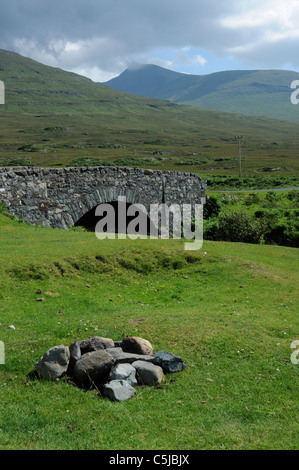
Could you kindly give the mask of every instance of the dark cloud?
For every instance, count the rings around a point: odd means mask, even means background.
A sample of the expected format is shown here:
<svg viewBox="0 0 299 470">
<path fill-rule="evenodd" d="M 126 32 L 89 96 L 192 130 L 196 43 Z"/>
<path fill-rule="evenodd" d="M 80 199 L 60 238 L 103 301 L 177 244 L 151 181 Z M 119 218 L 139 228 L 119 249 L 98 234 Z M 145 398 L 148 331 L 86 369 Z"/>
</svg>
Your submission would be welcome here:
<svg viewBox="0 0 299 470">
<path fill-rule="evenodd" d="M 1 41 L 12 43 L 15 37 L 20 37 L 28 39 L 36 39 L 45 46 L 50 40 L 86 40 L 92 37 L 110 36 L 118 40 L 140 48 L 143 44 L 147 47 L 169 45 L 180 45 L 185 41 L 197 43 L 208 39 L 206 34 L 212 35 L 217 25 L 217 19 L 226 14 L 233 12 L 236 1 L 221 2 L 214 0 L 158 0 L 54 0 L 50 1 L 36 0 L 9 0 L 1 13 L 0 21 Z"/>
<path fill-rule="evenodd" d="M 0 47 L 16 51 L 46 63 L 68 69 L 85 72 L 91 75 L 93 70 L 104 75 L 118 73 L 131 62 L 146 60 L 153 50 L 164 48 L 182 49 L 188 47 L 205 49 L 217 55 L 229 54 L 238 60 L 250 64 L 255 61 L 256 65 L 263 62 L 266 53 L 269 60 L 272 48 L 278 45 L 275 56 L 272 49 L 272 64 L 292 63 L 292 57 L 287 53 L 289 41 L 292 41 L 292 50 L 298 47 L 298 35 L 289 38 L 287 34 L 276 44 L 265 35 L 265 28 L 277 27 L 280 18 L 264 15 L 272 7 L 268 0 L 257 2 L 250 0 L 183 0 L 12 0 L 8 1 L 0 0 Z M 281 0 L 273 0 L 276 5 L 283 4 Z M 291 8 L 296 9 L 296 3 L 291 0 Z M 282 30 L 285 25 L 278 25 Z M 252 12 L 252 6 L 257 7 Z"/>
</svg>

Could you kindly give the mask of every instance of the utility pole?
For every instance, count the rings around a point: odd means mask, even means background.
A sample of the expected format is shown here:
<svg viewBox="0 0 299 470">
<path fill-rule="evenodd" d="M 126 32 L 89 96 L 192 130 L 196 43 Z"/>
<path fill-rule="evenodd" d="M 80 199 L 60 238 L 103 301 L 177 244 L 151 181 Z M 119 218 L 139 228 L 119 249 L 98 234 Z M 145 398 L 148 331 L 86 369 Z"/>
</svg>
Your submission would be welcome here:
<svg viewBox="0 0 299 470">
<path fill-rule="evenodd" d="M 234 137 L 238 140 L 239 152 L 239 176 L 241 179 L 242 174 L 241 163 L 241 143 L 242 135 L 238 136 L 236 136 Z"/>
</svg>

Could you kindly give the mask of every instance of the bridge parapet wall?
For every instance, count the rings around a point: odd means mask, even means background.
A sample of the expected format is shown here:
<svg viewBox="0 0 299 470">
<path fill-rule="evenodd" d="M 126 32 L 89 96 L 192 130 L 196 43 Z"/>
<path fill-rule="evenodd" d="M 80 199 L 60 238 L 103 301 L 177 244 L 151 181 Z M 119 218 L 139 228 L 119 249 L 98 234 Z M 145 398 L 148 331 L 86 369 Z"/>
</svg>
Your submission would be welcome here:
<svg viewBox="0 0 299 470">
<path fill-rule="evenodd" d="M 64 228 L 74 225 L 87 212 L 101 203 L 107 203 L 118 200 L 118 196 L 125 196 L 128 203 L 137 203 L 142 204 L 147 208 L 152 204 L 201 204 L 205 195 L 205 186 L 198 175 L 190 173 L 119 167 L 74 167 L 57 169 L 26 167 L 10 167 L 8 168 L 0 168 L 0 199 L 10 212 L 32 224 L 38 224 L 45 227 Z"/>
</svg>

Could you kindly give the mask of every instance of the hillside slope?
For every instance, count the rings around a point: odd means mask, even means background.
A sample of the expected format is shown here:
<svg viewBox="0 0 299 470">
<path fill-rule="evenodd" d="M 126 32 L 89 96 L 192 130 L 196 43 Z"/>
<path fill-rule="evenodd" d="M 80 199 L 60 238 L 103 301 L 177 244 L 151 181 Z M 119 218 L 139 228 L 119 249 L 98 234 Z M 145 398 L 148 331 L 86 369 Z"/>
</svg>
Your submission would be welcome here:
<svg viewBox="0 0 299 470">
<path fill-rule="evenodd" d="M 204 109 L 226 112 L 237 113 L 254 116 L 263 116 L 295 122 L 299 122 L 299 108 L 291 104 L 290 97 L 293 90 L 289 87 L 293 81 L 299 79 L 299 73 L 291 71 L 279 70 L 238 70 L 218 72 L 206 75 L 189 75 L 175 72 L 153 65 L 145 65 L 133 70 L 126 70 L 117 77 L 105 83 L 112 88 L 142 96 L 146 96 L 194 106 Z"/>
<path fill-rule="evenodd" d="M 164 170 L 189 171 L 201 174 L 211 174 L 238 175 L 236 135 L 243 134 L 243 149 L 247 159 L 243 167 L 244 175 L 267 168 L 279 168 L 277 175 L 289 175 L 298 168 L 299 133 L 297 124 L 260 117 L 248 117 L 243 115 L 211 111 L 117 91 L 108 86 L 96 83 L 85 77 L 41 64 L 12 52 L 0 50 L 0 78 L 5 84 L 5 105 L 0 106 L 0 165 L 16 165 L 55 166 L 95 164 L 110 164 L 122 166 L 139 166 Z M 166 72 L 163 77 L 165 86 L 172 83 L 173 73 Z"/>
<path fill-rule="evenodd" d="M 118 110 L 120 106 L 128 106 L 133 105 L 137 107 L 140 102 L 144 104 L 144 100 L 139 100 L 134 97 L 121 93 L 116 92 L 112 89 L 100 84 L 95 83 L 87 78 L 58 68 L 47 66 L 18 54 L 0 49 L 0 79 L 5 83 L 6 111 L 19 111 L 31 113 L 42 112 L 70 113 L 113 112 Z"/>
</svg>

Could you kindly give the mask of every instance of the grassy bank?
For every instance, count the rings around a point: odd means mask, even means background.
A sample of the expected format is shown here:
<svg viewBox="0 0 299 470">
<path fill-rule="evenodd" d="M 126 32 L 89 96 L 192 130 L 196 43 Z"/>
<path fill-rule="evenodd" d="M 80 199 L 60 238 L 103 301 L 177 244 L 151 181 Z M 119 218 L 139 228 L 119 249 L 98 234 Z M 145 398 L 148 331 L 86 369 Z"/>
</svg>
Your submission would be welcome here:
<svg viewBox="0 0 299 470">
<path fill-rule="evenodd" d="M 0 215 L 0 338 L 5 344 L 5 364 L 0 366 L 0 449 L 9 449 L 293 449 L 298 447 L 297 421 L 298 407 L 298 365 L 290 363 L 291 342 L 298 338 L 298 319 L 296 305 L 298 298 L 298 252 L 292 248 L 206 241 L 199 252 L 184 252 L 182 241 L 172 240 L 99 240 L 91 233 L 29 227 Z M 123 403 L 113 403 L 93 392 L 87 392 L 71 386 L 64 380 L 49 382 L 33 380 L 29 375 L 37 359 L 49 348 L 56 344 L 68 344 L 95 335 L 110 337 L 116 340 L 131 334 L 146 337 L 156 350 L 165 349 L 182 356 L 188 366 L 182 373 L 169 376 L 161 388 L 139 387 L 135 397 Z M 8 328 L 12 323 L 16 329 Z"/>
</svg>

